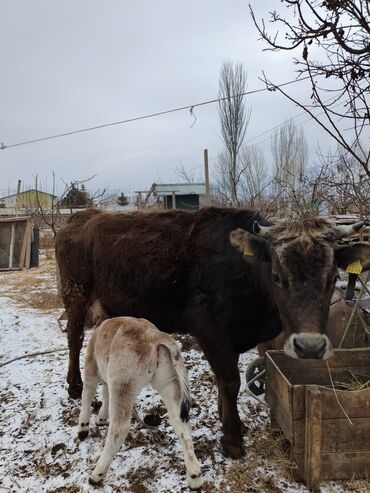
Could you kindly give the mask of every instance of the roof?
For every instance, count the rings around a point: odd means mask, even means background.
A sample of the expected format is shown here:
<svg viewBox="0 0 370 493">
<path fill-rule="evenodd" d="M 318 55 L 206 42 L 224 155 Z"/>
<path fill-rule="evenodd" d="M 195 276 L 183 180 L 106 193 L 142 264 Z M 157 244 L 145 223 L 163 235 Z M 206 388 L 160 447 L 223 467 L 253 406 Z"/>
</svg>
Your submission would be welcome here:
<svg viewBox="0 0 370 493">
<path fill-rule="evenodd" d="M 171 184 L 152 184 L 153 192 L 159 196 L 171 195 L 174 191 L 176 195 L 187 195 L 191 194 L 200 195 L 205 195 L 206 191 L 205 183 L 187 183 L 183 184 L 179 183 L 175 183 Z"/>
<path fill-rule="evenodd" d="M 34 189 L 30 189 L 25 191 L 19 192 L 19 196 L 27 194 L 31 192 L 35 192 L 38 194 L 45 195 L 49 196 L 53 198 L 57 198 L 57 196 L 50 194 L 49 193 Z M 0 197 L 0 200 L 2 200 L 13 197 L 15 197 L 18 195 L 15 193 L 10 195 Z"/>
</svg>

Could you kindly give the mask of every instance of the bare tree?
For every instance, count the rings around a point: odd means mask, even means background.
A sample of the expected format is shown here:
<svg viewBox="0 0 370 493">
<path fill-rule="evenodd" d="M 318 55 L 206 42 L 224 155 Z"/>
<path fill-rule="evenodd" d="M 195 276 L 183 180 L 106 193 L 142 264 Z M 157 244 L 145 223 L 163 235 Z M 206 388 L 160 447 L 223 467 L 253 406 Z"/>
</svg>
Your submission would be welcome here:
<svg viewBox="0 0 370 493">
<path fill-rule="evenodd" d="M 182 162 L 180 161 L 178 166 L 175 171 L 176 174 L 180 180 L 186 183 L 193 183 L 200 182 L 203 180 L 197 178 L 194 170 L 197 168 L 186 170 Z"/>
<path fill-rule="evenodd" d="M 368 0 L 281 0 L 281 8 L 286 7 L 284 16 L 276 11 L 270 12 L 270 22 L 283 30 L 270 34 L 267 29 L 264 20 L 258 23 L 251 7 L 250 9 L 253 20 L 263 40 L 267 42 L 271 51 L 301 49 L 301 55 L 293 61 L 298 65 L 298 76 L 310 79 L 312 104 L 301 103 L 287 93 L 280 87 L 265 78 L 268 87 L 282 93 L 290 100 L 302 108 L 352 156 L 362 167 L 365 173 L 370 177 L 369 163 L 370 157 L 370 150 L 359 152 L 359 139 L 361 134 L 370 123 L 369 98 L 370 88 L 369 84 L 370 62 L 370 4 Z M 346 120 L 353 131 L 349 137 L 338 126 L 339 119 Z M 322 108 L 325 117 L 319 118 L 313 111 L 317 107 Z M 315 46 L 315 50 L 311 50 L 311 45 Z M 329 93 L 330 99 L 326 99 Z"/>
<path fill-rule="evenodd" d="M 250 112 L 246 111 L 243 99 L 243 94 L 245 91 L 247 78 L 245 69 L 241 63 L 234 64 L 230 61 L 223 63 L 220 71 L 219 86 L 219 114 L 221 130 L 221 134 L 226 148 L 221 165 L 223 175 L 227 174 L 227 182 L 230 193 L 232 206 L 239 205 L 238 196 L 238 185 L 240 181 L 242 170 L 238 164 L 238 154 L 243 143 L 250 116 Z"/>
<path fill-rule="evenodd" d="M 273 136 L 271 146 L 274 163 L 276 194 L 281 196 L 289 204 L 287 195 L 291 195 L 287 190 L 293 190 L 299 195 L 301 186 L 307 165 L 308 159 L 308 148 L 303 129 L 299 129 L 293 124 L 292 120 L 290 120 L 276 130 Z"/>
<path fill-rule="evenodd" d="M 241 167 L 243 171 L 241 175 L 241 195 L 243 203 L 249 207 L 255 209 L 261 209 L 264 207 L 267 197 L 271 181 L 268 175 L 268 171 L 267 164 L 262 151 L 256 146 L 250 146 L 241 148 L 240 157 Z"/>
<path fill-rule="evenodd" d="M 68 184 L 64 182 L 65 187 L 63 193 L 58 197 L 55 195 L 56 191 L 56 177 L 54 172 L 52 172 L 52 198 L 50 206 L 45 206 L 40 199 L 38 192 L 39 192 L 38 176 L 34 176 L 35 182 L 35 186 L 37 201 L 37 207 L 34 209 L 30 209 L 26 212 L 32 217 L 35 222 L 48 226 L 52 230 L 54 238 L 63 222 L 63 218 L 60 210 L 62 206 L 63 201 L 70 191 L 75 188 L 80 186 L 93 179 L 95 175 L 83 180 L 73 181 Z M 97 200 L 102 198 L 105 193 L 105 189 L 90 196 L 90 206 Z M 69 208 L 72 214 L 72 204 Z"/>
</svg>

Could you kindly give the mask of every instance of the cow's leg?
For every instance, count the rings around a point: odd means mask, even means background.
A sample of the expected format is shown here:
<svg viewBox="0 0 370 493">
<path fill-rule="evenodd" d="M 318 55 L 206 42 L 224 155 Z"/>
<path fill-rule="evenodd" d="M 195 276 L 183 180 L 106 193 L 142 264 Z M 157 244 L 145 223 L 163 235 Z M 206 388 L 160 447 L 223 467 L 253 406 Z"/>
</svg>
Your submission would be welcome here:
<svg viewBox="0 0 370 493">
<path fill-rule="evenodd" d="M 83 342 L 84 334 L 83 328 L 88 306 L 89 297 L 83 293 L 83 289 L 76 288 L 77 293 L 74 293 L 74 297 L 70 295 L 64 298 L 64 303 L 66 308 L 68 320 L 67 327 L 69 354 L 69 363 L 67 381 L 69 385 L 68 391 L 70 398 L 78 398 L 81 396 L 82 386 L 82 382 L 79 363 L 80 357 L 80 353 Z"/>
<path fill-rule="evenodd" d="M 162 347 L 160 350 L 160 362 L 152 381 L 153 387 L 159 392 L 168 412 L 169 419 L 180 441 L 184 455 L 184 459 L 186 468 L 186 476 L 190 489 L 198 489 L 202 486 L 203 482 L 201 474 L 200 466 L 194 452 L 193 443 L 191 436 L 191 432 L 190 423 L 182 421 L 180 417 L 181 403 L 181 390 L 179 381 L 171 359 L 167 350 Z"/>
<path fill-rule="evenodd" d="M 104 383 L 102 387 L 102 396 L 103 400 L 101 408 L 100 408 L 96 422 L 97 426 L 103 426 L 108 424 L 109 408 L 109 393 L 107 384 Z"/>
<path fill-rule="evenodd" d="M 136 392 L 132 392 L 132 387 L 129 383 L 117 382 L 108 383 L 109 389 L 109 426 L 106 441 L 101 455 L 89 479 L 90 484 L 99 484 L 103 479 L 114 457 L 120 448 L 129 431 L 132 413 Z"/>
<path fill-rule="evenodd" d="M 222 425 L 223 436 L 221 440 L 222 447 L 225 455 L 235 458 L 240 458 L 243 454 L 242 438 L 241 431 L 243 427 L 242 423 L 239 417 L 237 406 L 237 399 L 240 387 L 240 377 L 238 365 L 239 354 L 233 350 L 228 342 L 223 340 L 214 339 L 205 341 L 199 340 L 200 345 L 204 351 L 207 358 L 215 374 L 218 387 L 218 408 Z"/>
</svg>

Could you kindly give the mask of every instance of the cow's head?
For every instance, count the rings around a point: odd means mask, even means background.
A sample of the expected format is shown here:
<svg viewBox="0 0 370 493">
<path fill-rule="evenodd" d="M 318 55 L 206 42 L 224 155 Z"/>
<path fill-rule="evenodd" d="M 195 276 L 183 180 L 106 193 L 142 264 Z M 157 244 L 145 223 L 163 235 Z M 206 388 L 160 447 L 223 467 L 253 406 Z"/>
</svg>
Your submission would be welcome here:
<svg viewBox="0 0 370 493">
<path fill-rule="evenodd" d="M 278 308 L 283 328 L 288 336 L 284 348 L 285 353 L 295 358 L 328 358 L 331 353 L 331 345 L 326 333 L 330 302 L 338 275 L 338 268 L 345 269 L 354 262 L 360 262 L 363 271 L 370 268 L 370 246 L 363 243 L 341 246 L 336 243 L 338 239 L 351 235 L 363 226 L 363 222 L 348 226 L 335 226 L 327 221 L 319 218 L 305 218 L 300 221 L 286 223 L 267 227 L 254 222 L 252 234 L 240 229 L 232 231 L 230 237 L 231 244 L 241 252 L 247 262 L 264 262 L 268 267 L 272 297 Z"/>
</svg>

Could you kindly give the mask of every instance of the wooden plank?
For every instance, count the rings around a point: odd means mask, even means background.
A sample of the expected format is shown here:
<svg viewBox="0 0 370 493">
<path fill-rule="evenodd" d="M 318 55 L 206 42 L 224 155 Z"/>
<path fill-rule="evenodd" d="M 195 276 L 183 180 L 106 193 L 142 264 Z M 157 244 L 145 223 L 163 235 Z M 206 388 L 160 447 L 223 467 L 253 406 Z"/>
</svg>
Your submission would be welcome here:
<svg viewBox="0 0 370 493">
<path fill-rule="evenodd" d="M 9 269 L 11 269 L 13 268 L 14 256 L 15 236 L 15 224 L 12 224 L 11 227 L 10 250 L 9 248 Z"/>
<path fill-rule="evenodd" d="M 370 418 L 351 418 L 352 425 L 347 418 L 337 419 L 322 419 L 322 429 L 321 448 L 322 452 L 338 453 L 367 452 L 370 454 Z"/>
<path fill-rule="evenodd" d="M 369 479 L 370 452 L 358 452 L 356 453 L 325 453 L 321 454 L 321 481 L 332 480 Z M 296 481 L 304 481 L 304 454 L 302 453 L 291 457 L 297 463 L 297 469 L 293 469 L 292 473 Z"/>
<path fill-rule="evenodd" d="M 305 428 L 305 458 L 304 469 L 305 481 L 310 488 L 316 488 L 320 485 L 321 469 L 321 438 L 322 440 L 321 428 L 322 406 L 321 408 L 322 396 L 319 390 L 307 388 L 306 393 L 306 405 Z"/>
<path fill-rule="evenodd" d="M 333 352 L 333 356 L 327 360 L 331 369 L 341 367 L 345 368 L 349 366 L 353 367 L 360 366 L 369 366 L 370 356 L 370 348 L 358 348 L 354 349 L 335 349 Z M 327 368 L 325 360 L 315 359 L 309 359 L 305 360 L 299 359 L 295 359 L 285 355 L 283 351 L 272 350 L 265 353 L 269 355 L 279 369 L 284 372 L 285 369 L 297 369 L 301 370 L 307 368 Z"/>
<path fill-rule="evenodd" d="M 32 229 L 32 225 L 31 221 L 27 221 L 22 242 L 19 261 L 19 268 L 21 269 L 24 267 L 27 250 L 27 246 L 29 246 L 29 241 Z"/>
<path fill-rule="evenodd" d="M 9 223 L 18 222 L 23 222 L 29 220 L 29 218 L 27 217 L 17 217 L 11 216 L 13 217 L 1 217 L 0 219 L 0 223 L 6 223 L 11 222 Z"/>
<path fill-rule="evenodd" d="M 285 369 L 283 373 L 288 381 L 293 385 L 312 385 L 331 386 L 330 374 L 326 366 L 322 368 Z M 330 368 L 330 372 L 334 383 L 339 382 L 348 382 L 352 379 L 349 369 L 356 375 L 362 376 L 370 380 L 370 352 L 369 354 L 369 361 L 367 365 L 362 366 L 354 364 L 339 368 Z"/>
<path fill-rule="evenodd" d="M 283 408 L 286 413 L 291 414 L 291 394 L 290 385 L 288 381 L 276 365 L 274 361 L 267 355 L 266 358 L 266 387 L 265 398 L 267 403 L 269 403 L 270 393 L 270 389 L 273 389 L 274 392 L 279 398 L 278 404 Z"/>
<path fill-rule="evenodd" d="M 303 419 L 305 415 L 305 401 L 306 393 L 305 386 L 301 385 L 294 385 L 292 395 L 292 416 L 295 420 L 299 419 Z"/>
<path fill-rule="evenodd" d="M 348 415 L 351 417 L 363 418 L 370 417 L 370 389 L 365 389 L 358 391 L 336 390 L 337 397 Z M 343 411 L 339 405 L 334 391 L 330 388 L 319 386 L 318 387 L 323 396 L 322 404 L 323 408 L 323 416 L 327 419 L 342 418 L 344 415 Z M 305 390 L 306 386 L 294 386 L 292 409 L 292 417 L 296 420 L 302 419 L 305 414 Z"/>
<path fill-rule="evenodd" d="M 281 428 L 285 436 L 292 445 L 294 441 L 293 433 L 293 422 L 289 410 L 284 408 L 281 404 L 280 397 L 273 388 L 270 388 L 269 392 L 265 397 L 270 407 L 271 415 L 277 422 Z"/>
<path fill-rule="evenodd" d="M 370 452 L 356 452 L 352 453 L 348 452 L 346 453 L 325 453 L 321 455 L 322 476 L 322 480 L 333 479 L 369 479 L 370 475 Z"/>
</svg>

